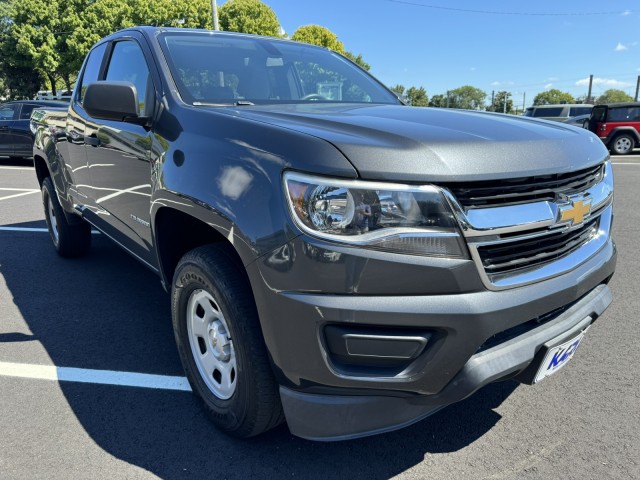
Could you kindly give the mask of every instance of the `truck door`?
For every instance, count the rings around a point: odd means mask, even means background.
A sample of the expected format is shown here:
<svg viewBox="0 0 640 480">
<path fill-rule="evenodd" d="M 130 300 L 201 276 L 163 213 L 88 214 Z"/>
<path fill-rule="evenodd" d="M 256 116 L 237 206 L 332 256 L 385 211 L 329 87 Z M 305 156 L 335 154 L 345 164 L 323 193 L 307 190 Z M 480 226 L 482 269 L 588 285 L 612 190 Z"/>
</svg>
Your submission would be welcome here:
<svg viewBox="0 0 640 480">
<path fill-rule="evenodd" d="M 70 180 L 70 190 L 80 205 L 93 207 L 95 192 L 89 191 L 89 173 L 84 139 L 85 125 L 89 118 L 82 105 L 84 93 L 88 84 L 98 80 L 102 71 L 106 50 L 108 44 L 104 43 L 96 47 L 90 52 L 85 64 L 80 83 L 71 102 L 66 124 L 66 149 L 65 162 L 66 175 Z"/>
<path fill-rule="evenodd" d="M 150 150 L 152 133 L 144 127 L 130 123 L 100 120 L 86 123 L 84 132 L 92 192 L 95 192 L 95 205 L 98 215 L 99 227 L 130 251 L 154 268 L 158 265 L 153 253 L 150 220 L 151 183 Z M 149 68 L 140 44 L 134 37 L 114 42 L 106 68 L 105 81 L 130 81 L 136 88 L 141 116 L 150 115 L 155 101 L 155 91 Z"/>
</svg>

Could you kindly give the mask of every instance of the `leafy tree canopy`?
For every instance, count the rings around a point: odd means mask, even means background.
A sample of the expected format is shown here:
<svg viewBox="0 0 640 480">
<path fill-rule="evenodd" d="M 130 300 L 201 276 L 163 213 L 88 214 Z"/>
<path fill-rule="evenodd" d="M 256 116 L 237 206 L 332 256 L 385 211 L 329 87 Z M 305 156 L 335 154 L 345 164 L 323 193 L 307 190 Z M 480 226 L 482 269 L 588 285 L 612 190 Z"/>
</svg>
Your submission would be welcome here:
<svg viewBox="0 0 640 480">
<path fill-rule="evenodd" d="M 339 41 L 337 35 L 332 32 L 328 29 L 324 27 L 316 25 L 306 25 L 298 28 L 291 37 L 292 40 L 324 47 L 344 55 L 345 51 L 343 43 Z"/>
<path fill-rule="evenodd" d="M 486 110 L 489 110 L 500 113 L 513 113 L 513 99 L 509 98 L 511 94 L 506 91 L 501 91 L 495 94 L 493 108 L 490 107 Z"/>
<path fill-rule="evenodd" d="M 570 104 L 576 102 L 574 98 L 570 93 L 561 91 L 557 89 L 551 89 L 540 93 L 534 98 L 533 105 L 563 104 L 566 103 Z"/>
<path fill-rule="evenodd" d="M 356 56 L 352 53 L 348 51 L 344 51 L 344 56 L 345 56 L 365 70 L 369 71 L 371 67 L 366 61 L 365 62 L 361 53 Z"/>
<path fill-rule="evenodd" d="M 407 91 L 407 96 L 412 106 L 420 107 L 424 107 L 428 106 L 428 98 L 426 90 L 422 87 L 415 87 L 411 86 Z"/>
<path fill-rule="evenodd" d="M 406 89 L 404 85 L 398 84 L 390 88 L 390 90 L 391 90 L 400 96 L 402 96 L 404 93 Z"/>
<path fill-rule="evenodd" d="M 474 110 L 484 109 L 485 105 L 485 99 L 487 95 L 482 89 L 467 85 L 449 91 L 449 107 L 454 108 Z M 445 107 L 446 105 L 446 96 L 445 98 Z"/>
<path fill-rule="evenodd" d="M 631 102 L 635 99 L 629 95 L 625 92 L 621 90 L 617 89 L 608 89 L 601 95 L 597 98 L 596 103 L 599 104 L 611 103 L 624 102 Z"/>
<path fill-rule="evenodd" d="M 269 36 L 276 37 L 280 37 L 280 25 L 276 15 L 272 9 L 258 0 L 230 0 L 219 8 L 219 20 L 222 30 Z"/>
<path fill-rule="evenodd" d="M 429 104 L 430 107 L 444 108 L 447 106 L 447 102 L 446 95 L 444 95 L 439 94 L 431 97 Z"/>
</svg>

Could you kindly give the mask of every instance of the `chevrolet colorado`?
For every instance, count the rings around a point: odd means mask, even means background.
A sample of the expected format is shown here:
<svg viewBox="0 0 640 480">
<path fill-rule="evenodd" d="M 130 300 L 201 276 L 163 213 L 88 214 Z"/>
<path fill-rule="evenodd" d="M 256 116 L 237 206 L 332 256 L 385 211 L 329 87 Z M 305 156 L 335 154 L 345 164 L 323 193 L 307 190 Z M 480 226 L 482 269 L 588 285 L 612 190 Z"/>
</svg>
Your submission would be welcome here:
<svg viewBox="0 0 640 480">
<path fill-rule="evenodd" d="M 613 298 L 607 284 L 615 270 L 616 250 L 610 233 L 613 214 L 613 174 L 607 150 L 593 133 L 561 124 L 499 114 L 406 106 L 378 81 L 345 58 L 326 49 L 284 40 L 221 32 L 141 27 L 119 31 L 96 44 L 85 59 L 68 112 L 43 112 L 35 123 L 34 159 L 50 235 L 57 252 L 66 258 L 87 253 L 93 225 L 158 275 L 170 296 L 175 339 L 188 380 L 219 428 L 240 438 L 259 434 L 286 420 L 293 435 L 319 440 L 347 439 L 401 428 L 469 396 L 487 383 L 512 378 L 531 385 L 558 371 L 572 357 L 589 326 L 604 312 Z"/>
</svg>

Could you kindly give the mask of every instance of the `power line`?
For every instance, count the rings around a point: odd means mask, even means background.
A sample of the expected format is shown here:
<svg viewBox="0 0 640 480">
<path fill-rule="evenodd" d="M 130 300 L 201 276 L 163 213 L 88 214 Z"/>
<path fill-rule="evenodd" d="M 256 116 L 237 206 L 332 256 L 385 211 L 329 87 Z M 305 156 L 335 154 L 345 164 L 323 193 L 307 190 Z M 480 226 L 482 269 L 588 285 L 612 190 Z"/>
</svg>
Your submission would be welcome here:
<svg viewBox="0 0 640 480">
<path fill-rule="evenodd" d="M 440 10 L 468 13 L 491 15 L 527 16 L 537 16 L 541 17 L 545 16 L 552 17 L 589 16 L 625 15 L 640 12 L 640 10 L 608 11 L 609 12 L 577 12 L 565 13 L 529 12 L 497 11 L 458 8 L 419 3 L 406 0 L 386 0 L 387 2 Z"/>
</svg>

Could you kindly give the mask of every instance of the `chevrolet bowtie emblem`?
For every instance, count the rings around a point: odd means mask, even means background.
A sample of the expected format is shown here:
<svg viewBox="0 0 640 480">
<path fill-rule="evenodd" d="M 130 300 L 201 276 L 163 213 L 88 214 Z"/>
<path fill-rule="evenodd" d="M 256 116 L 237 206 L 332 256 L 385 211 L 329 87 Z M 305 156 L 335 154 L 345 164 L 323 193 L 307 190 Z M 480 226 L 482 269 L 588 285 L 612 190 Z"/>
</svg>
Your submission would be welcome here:
<svg viewBox="0 0 640 480">
<path fill-rule="evenodd" d="M 569 203 L 558 207 L 558 216 L 559 218 L 557 223 L 568 223 L 571 225 L 580 225 L 591 212 L 591 198 L 587 198 L 580 196 L 579 199 L 575 197 L 570 197 L 567 199 Z"/>
</svg>

